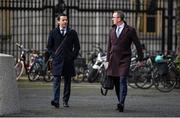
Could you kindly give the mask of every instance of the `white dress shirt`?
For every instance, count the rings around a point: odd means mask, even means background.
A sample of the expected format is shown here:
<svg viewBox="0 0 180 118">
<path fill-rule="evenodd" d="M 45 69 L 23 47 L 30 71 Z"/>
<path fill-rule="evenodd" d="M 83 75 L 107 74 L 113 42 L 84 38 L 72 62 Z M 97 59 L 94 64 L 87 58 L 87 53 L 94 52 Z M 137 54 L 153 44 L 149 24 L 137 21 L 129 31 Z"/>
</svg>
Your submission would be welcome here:
<svg viewBox="0 0 180 118">
<path fill-rule="evenodd" d="M 60 33 L 62 34 L 63 31 L 61 30 L 64 30 L 64 35 L 65 35 L 67 31 L 66 32 L 66 28 L 61 28 L 60 26 Z"/>
<path fill-rule="evenodd" d="M 116 30 L 116 34 L 119 39 L 119 37 L 125 25 L 124 23 L 122 24 L 117 26 Z"/>
</svg>

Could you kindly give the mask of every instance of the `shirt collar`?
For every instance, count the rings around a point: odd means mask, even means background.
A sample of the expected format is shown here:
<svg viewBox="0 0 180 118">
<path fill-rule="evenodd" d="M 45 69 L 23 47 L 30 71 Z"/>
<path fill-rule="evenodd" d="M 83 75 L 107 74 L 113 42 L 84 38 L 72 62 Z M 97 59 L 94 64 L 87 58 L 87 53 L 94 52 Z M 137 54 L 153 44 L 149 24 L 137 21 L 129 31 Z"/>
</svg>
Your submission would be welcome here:
<svg viewBox="0 0 180 118">
<path fill-rule="evenodd" d="M 60 28 L 60 32 L 62 30 L 66 31 L 67 28 L 58 27 Z"/>
<path fill-rule="evenodd" d="M 122 25 L 117 25 L 117 28 L 123 28 L 125 25 L 125 23 L 120 24 Z"/>
</svg>

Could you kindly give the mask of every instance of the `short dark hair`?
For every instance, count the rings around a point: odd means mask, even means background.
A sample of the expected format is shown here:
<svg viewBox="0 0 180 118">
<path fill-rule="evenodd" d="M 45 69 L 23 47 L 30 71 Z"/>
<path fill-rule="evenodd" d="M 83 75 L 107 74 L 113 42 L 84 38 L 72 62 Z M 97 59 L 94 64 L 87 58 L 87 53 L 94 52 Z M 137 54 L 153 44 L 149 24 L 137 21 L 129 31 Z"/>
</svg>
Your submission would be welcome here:
<svg viewBox="0 0 180 118">
<path fill-rule="evenodd" d="M 66 14 L 62 13 L 61 13 L 57 15 L 57 20 L 59 21 L 61 16 L 68 16 Z"/>
<path fill-rule="evenodd" d="M 125 16 L 123 11 L 119 10 L 120 11 L 116 11 L 113 13 L 117 13 L 118 17 L 120 17 L 123 21 L 125 17 Z"/>
</svg>

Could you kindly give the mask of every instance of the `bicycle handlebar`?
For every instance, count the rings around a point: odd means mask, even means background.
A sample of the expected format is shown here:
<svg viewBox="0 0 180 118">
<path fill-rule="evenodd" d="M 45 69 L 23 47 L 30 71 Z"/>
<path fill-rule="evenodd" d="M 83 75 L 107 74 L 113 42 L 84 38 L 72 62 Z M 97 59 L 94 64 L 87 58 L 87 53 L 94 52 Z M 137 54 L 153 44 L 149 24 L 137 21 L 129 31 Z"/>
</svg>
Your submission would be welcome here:
<svg viewBox="0 0 180 118">
<path fill-rule="evenodd" d="M 24 46 L 22 44 L 18 43 L 16 43 L 16 46 L 20 47 L 19 48 L 27 53 L 32 53 L 34 51 L 32 49 L 28 49 L 24 48 Z"/>
<path fill-rule="evenodd" d="M 17 46 L 22 49 L 23 47 L 24 46 L 18 43 L 16 43 Z"/>
</svg>

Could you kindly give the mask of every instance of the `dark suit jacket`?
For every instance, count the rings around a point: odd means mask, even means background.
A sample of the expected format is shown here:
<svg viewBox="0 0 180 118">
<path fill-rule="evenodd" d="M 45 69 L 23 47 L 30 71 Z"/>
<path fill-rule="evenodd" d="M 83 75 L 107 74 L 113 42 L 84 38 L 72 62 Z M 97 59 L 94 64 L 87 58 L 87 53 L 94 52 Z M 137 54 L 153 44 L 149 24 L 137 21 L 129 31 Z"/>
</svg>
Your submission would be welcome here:
<svg viewBox="0 0 180 118">
<path fill-rule="evenodd" d="M 124 29 L 122 31 L 119 37 L 120 38 L 117 38 L 116 33 L 116 26 L 115 26 L 110 30 L 109 37 L 108 45 L 107 60 L 109 63 L 109 65 L 107 71 L 107 75 L 115 77 L 123 76 L 127 76 L 129 73 L 130 64 L 131 60 L 131 47 L 132 41 L 135 45 L 138 53 L 138 59 L 141 60 L 142 60 L 143 56 L 141 45 L 139 40 L 138 39 L 135 29 L 129 26 L 125 23 Z"/>
<path fill-rule="evenodd" d="M 65 35 L 66 36 L 62 36 L 62 33 L 61 35 L 59 27 L 57 27 L 50 32 L 48 40 L 47 48 L 50 53 L 51 54 L 53 58 L 52 67 L 53 68 L 52 71 L 53 75 L 60 75 L 65 76 L 63 75 L 67 74 L 71 76 L 75 76 L 74 61 L 74 60 L 78 55 L 80 48 L 79 39 L 76 31 L 72 29 L 68 28 L 67 27 L 67 31 Z M 62 44 L 61 49 L 58 50 L 58 53 L 55 54 L 55 52 L 59 46 L 63 41 L 63 46 Z"/>
</svg>

